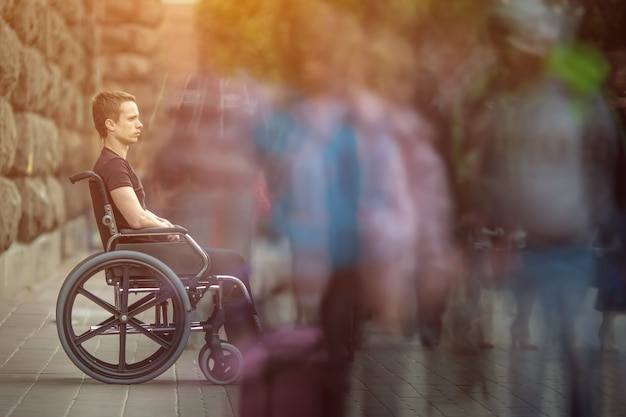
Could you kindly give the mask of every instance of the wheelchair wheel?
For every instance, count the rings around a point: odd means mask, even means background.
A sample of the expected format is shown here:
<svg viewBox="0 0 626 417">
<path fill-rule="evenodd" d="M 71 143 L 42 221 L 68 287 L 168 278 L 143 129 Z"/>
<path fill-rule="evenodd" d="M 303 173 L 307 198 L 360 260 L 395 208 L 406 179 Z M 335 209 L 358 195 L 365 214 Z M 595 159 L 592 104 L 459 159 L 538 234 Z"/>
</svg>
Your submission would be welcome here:
<svg viewBox="0 0 626 417">
<path fill-rule="evenodd" d="M 154 257 L 134 251 L 113 251 L 94 255 L 84 260 L 71 271 L 62 285 L 57 299 L 56 312 L 57 329 L 61 345 L 72 362 L 87 375 L 102 382 L 116 384 L 132 384 L 145 382 L 158 376 L 170 368 L 183 352 L 191 329 L 191 309 L 185 288 L 170 268 Z"/>
<path fill-rule="evenodd" d="M 243 357 L 238 348 L 233 345 L 226 342 L 221 342 L 221 353 L 215 352 L 206 344 L 200 349 L 198 360 L 200 368 L 205 377 L 212 383 L 220 385 L 226 385 L 234 383 L 241 377 L 243 362 Z"/>
</svg>

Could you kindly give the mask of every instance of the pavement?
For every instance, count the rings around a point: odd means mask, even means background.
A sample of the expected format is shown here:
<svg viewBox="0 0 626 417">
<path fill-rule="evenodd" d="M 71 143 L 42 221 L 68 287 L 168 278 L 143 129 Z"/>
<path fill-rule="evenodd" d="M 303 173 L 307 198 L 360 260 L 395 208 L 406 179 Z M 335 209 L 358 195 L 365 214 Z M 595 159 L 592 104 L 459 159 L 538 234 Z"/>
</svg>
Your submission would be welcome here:
<svg viewBox="0 0 626 417">
<path fill-rule="evenodd" d="M 362 348 L 357 352 L 352 371 L 351 392 L 348 401 L 347 417 L 428 416 L 568 416 L 567 406 L 572 398 L 568 390 L 574 377 L 567 373 L 563 356 L 557 350 L 547 347 L 538 339 L 539 351 L 512 350 L 507 334 L 511 319 L 509 298 L 504 294 L 497 294 L 494 319 L 495 348 L 458 351 L 446 344 L 435 350 L 424 348 L 415 340 L 410 340 L 372 328 L 366 329 Z M 54 317 L 56 298 L 63 279 L 79 259 L 70 259 L 41 284 L 10 299 L 0 299 L 0 416 L 11 417 L 50 416 L 78 416 L 233 417 L 238 415 L 239 385 L 217 386 L 205 379 L 197 364 L 198 345 L 190 342 L 176 363 L 161 376 L 139 385 L 110 385 L 88 378 L 69 360 L 59 343 Z M 593 407 L 577 415 L 626 416 L 626 320 L 618 318 L 616 326 L 621 353 L 598 353 L 597 338 L 586 335 L 597 334 L 599 316 L 591 307 L 593 296 L 591 292 L 579 323 L 583 330 L 578 334 L 576 352 L 583 377 L 581 383 L 583 397 L 592 401 Z"/>
</svg>

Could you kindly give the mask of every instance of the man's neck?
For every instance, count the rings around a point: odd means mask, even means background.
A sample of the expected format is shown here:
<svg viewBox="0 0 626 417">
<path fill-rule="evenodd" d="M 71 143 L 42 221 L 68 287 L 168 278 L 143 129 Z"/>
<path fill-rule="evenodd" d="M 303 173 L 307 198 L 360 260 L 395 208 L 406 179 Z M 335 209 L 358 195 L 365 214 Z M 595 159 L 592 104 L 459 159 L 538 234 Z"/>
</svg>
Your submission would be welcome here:
<svg viewBox="0 0 626 417">
<path fill-rule="evenodd" d="M 126 159 L 129 148 L 129 145 L 123 144 L 118 142 L 105 139 L 104 142 L 104 147 L 112 151 L 122 158 Z"/>
</svg>

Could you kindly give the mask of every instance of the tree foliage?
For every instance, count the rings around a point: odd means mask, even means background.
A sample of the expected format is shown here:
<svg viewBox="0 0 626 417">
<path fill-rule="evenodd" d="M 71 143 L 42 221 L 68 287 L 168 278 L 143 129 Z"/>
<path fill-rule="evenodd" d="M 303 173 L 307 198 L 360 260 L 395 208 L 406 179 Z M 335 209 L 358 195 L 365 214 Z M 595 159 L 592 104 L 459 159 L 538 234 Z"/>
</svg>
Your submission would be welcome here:
<svg viewBox="0 0 626 417">
<path fill-rule="evenodd" d="M 278 1 L 241 0 L 236 2 L 217 0 L 202 0 L 197 3 L 197 22 L 199 31 L 204 48 L 202 58 L 204 63 L 219 72 L 231 72 L 244 68 L 254 75 L 258 75 L 264 78 L 276 78 L 279 65 L 279 51 L 275 34 L 280 26 L 278 9 L 280 5 Z"/>
<path fill-rule="evenodd" d="M 301 87 L 323 72 L 331 73 L 342 81 L 357 79 L 384 89 L 393 89 L 397 78 L 415 77 L 419 73 L 453 69 L 456 64 L 480 42 L 485 31 L 488 6 L 498 0 L 452 0 L 448 1 L 426 0 L 244 0 L 198 0 L 197 5 L 198 28 L 205 49 L 203 55 L 206 67 L 221 74 L 229 74 L 243 70 L 256 79 L 266 82 L 279 82 Z M 585 8 L 586 12 L 581 23 L 580 36 L 605 48 L 625 47 L 626 39 L 624 21 L 626 17 L 625 0 L 545 0 L 558 7 L 577 5 Z"/>
<path fill-rule="evenodd" d="M 241 0 L 237 2 L 221 0 L 200 0 L 197 5 L 198 28 L 203 42 L 206 46 L 205 57 L 208 65 L 219 72 L 232 72 L 243 68 L 254 76 L 265 80 L 282 81 L 295 81 L 303 70 L 304 61 L 309 54 L 320 56 L 324 50 L 334 49 L 344 42 L 355 42 L 355 27 L 367 34 L 367 39 L 362 36 L 361 42 L 370 42 L 379 33 L 391 31 L 407 37 L 416 23 L 426 16 L 432 0 L 390 0 L 385 2 L 357 0 L 335 0 L 331 1 L 309 0 L 294 1 L 290 0 Z M 326 51 L 331 55 L 336 52 Z"/>
</svg>

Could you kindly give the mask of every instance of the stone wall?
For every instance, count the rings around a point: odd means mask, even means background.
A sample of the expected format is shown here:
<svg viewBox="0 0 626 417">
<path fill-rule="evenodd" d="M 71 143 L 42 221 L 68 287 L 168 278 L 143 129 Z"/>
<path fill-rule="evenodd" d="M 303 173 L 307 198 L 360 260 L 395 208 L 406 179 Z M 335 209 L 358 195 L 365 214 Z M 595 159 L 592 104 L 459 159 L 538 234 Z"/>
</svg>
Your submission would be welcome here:
<svg viewBox="0 0 626 417">
<path fill-rule="evenodd" d="M 88 250 L 88 236 L 93 228 L 91 207 L 86 184 L 71 185 L 68 179 L 69 175 L 92 167 L 100 148 L 100 142 L 93 127 L 91 115 L 91 98 L 100 89 L 121 89 L 135 94 L 139 99 L 143 118 L 150 122 L 157 118 L 161 79 L 158 74 L 160 65 L 159 40 L 163 6 L 159 0 L 0 0 L 0 296 L 9 296 L 46 278 L 46 272 L 55 269 L 63 259 Z"/>
<path fill-rule="evenodd" d="M 144 126 L 140 142 L 132 147 L 128 157 L 136 170 L 143 174 L 162 135 L 157 124 L 164 109 L 163 103 L 165 76 L 165 69 L 162 45 L 162 30 L 165 12 L 165 7 L 160 0 L 101 0 L 96 2 L 96 14 L 100 29 L 100 52 L 97 58 L 97 65 L 102 74 L 102 89 L 113 90 L 124 90 L 136 96 L 139 106 L 141 120 Z"/>
</svg>

